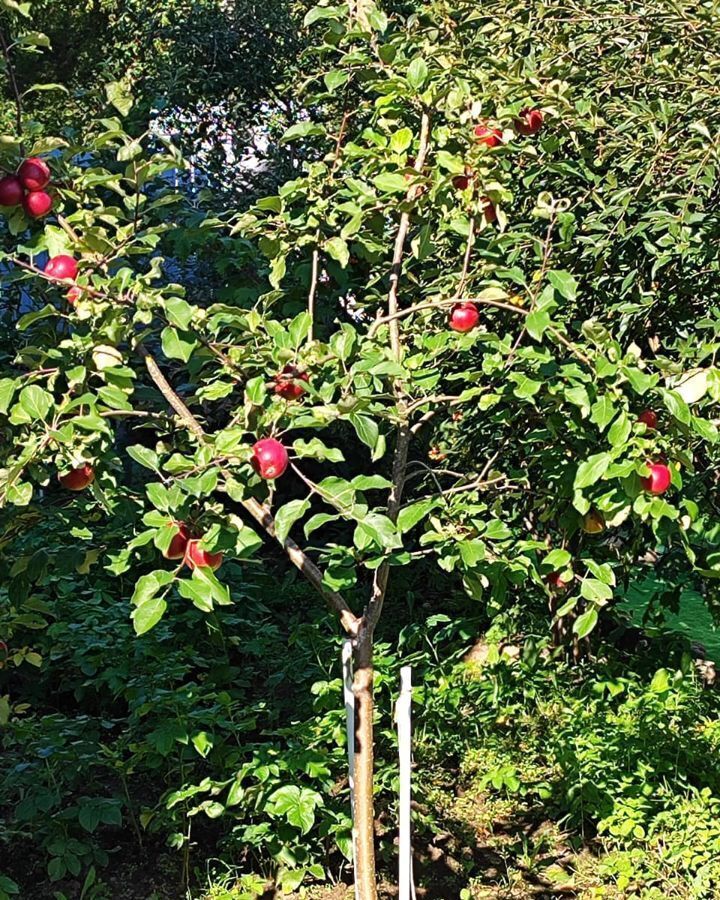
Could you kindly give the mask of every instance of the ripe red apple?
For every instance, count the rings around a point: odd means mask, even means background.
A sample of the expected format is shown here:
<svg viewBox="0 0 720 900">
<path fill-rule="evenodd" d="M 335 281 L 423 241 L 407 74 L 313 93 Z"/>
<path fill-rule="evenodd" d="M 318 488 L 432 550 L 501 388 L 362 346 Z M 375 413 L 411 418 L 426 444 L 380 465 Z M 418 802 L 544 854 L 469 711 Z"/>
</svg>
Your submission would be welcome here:
<svg viewBox="0 0 720 900">
<path fill-rule="evenodd" d="M 201 548 L 199 539 L 190 539 L 187 543 L 184 555 L 185 564 L 191 569 L 199 567 L 207 567 L 215 570 L 219 568 L 223 561 L 224 555 L 222 552 L 214 553 L 209 552 Z"/>
<path fill-rule="evenodd" d="M 650 409 L 646 409 L 639 414 L 637 421 L 646 425 L 649 430 L 656 430 L 658 423 L 658 418 L 656 413 Z"/>
<path fill-rule="evenodd" d="M 32 218 L 39 218 L 49 213 L 53 206 L 53 200 L 52 196 L 43 190 L 28 192 L 22 200 L 23 208 L 26 214 Z"/>
<path fill-rule="evenodd" d="M 471 302 L 457 304 L 452 310 L 450 316 L 450 328 L 455 331 L 462 333 L 470 332 L 478 323 L 479 319 L 479 313 L 477 307 Z"/>
<path fill-rule="evenodd" d="M 495 127 L 490 126 L 486 121 L 475 126 L 473 133 L 476 140 L 480 143 L 490 148 L 496 147 L 502 143 L 502 131 Z"/>
<path fill-rule="evenodd" d="M 273 438 L 267 438 L 256 442 L 253 447 L 253 455 L 251 459 L 251 463 L 256 472 L 264 479 L 270 480 L 279 477 L 286 471 L 289 461 L 287 450 L 281 442 Z"/>
<path fill-rule="evenodd" d="M 568 584 L 561 579 L 562 572 L 553 572 L 546 576 L 546 582 L 550 588 L 559 591 L 563 591 L 568 588 Z"/>
<path fill-rule="evenodd" d="M 542 127 L 544 120 L 544 114 L 541 109 L 526 108 L 520 111 L 519 117 L 514 122 L 515 130 L 524 135 L 533 135 L 539 132 Z"/>
<path fill-rule="evenodd" d="M 23 186 L 30 191 L 40 191 L 48 185 L 51 175 L 50 169 L 45 161 L 38 157 L 34 157 L 25 160 L 21 165 L 18 171 L 18 176 Z"/>
<path fill-rule="evenodd" d="M 66 297 L 67 301 L 72 305 L 73 305 L 82 298 L 83 292 L 81 288 L 77 285 L 73 285 L 67 292 Z"/>
<path fill-rule="evenodd" d="M 307 372 L 302 371 L 296 366 L 292 364 L 288 364 L 274 377 L 275 385 L 273 389 L 274 393 L 289 401 L 293 400 L 297 400 L 305 394 L 306 390 L 298 381 L 309 382 L 309 376 Z"/>
<path fill-rule="evenodd" d="M 188 542 L 190 538 L 189 530 L 184 522 L 171 522 L 165 527 L 178 527 L 179 531 L 173 537 L 168 548 L 163 554 L 165 558 L 171 560 L 184 558 Z"/>
<path fill-rule="evenodd" d="M 82 491 L 95 480 L 95 473 L 93 468 L 86 463 L 82 466 L 71 470 L 67 473 L 59 476 L 59 482 L 65 488 L 72 491 Z"/>
<path fill-rule="evenodd" d="M 497 213 L 494 203 L 487 197 L 485 197 L 480 200 L 483 217 L 488 224 L 491 224 L 497 221 Z"/>
<path fill-rule="evenodd" d="M 649 476 L 641 478 L 642 488 L 648 492 L 655 495 L 661 495 L 668 489 L 671 483 L 671 473 L 669 468 L 665 463 L 648 463 L 650 470 Z"/>
<path fill-rule="evenodd" d="M 466 169 L 465 173 L 456 175 L 453 177 L 452 182 L 454 188 L 461 191 L 466 190 L 472 183 L 474 179 L 474 171 Z"/>
<path fill-rule="evenodd" d="M 62 254 L 49 259 L 44 269 L 44 273 L 53 280 L 64 281 L 74 281 L 77 275 L 78 269 L 77 261 L 69 255 Z"/>
<path fill-rule="evenodd" d="M 0 206 L 13 207 L 19 205 L 23 200 L 25 193 L 23 186 L 19 178 L 14 175 L 8 175 L 0 179 Z"/>
</svg>

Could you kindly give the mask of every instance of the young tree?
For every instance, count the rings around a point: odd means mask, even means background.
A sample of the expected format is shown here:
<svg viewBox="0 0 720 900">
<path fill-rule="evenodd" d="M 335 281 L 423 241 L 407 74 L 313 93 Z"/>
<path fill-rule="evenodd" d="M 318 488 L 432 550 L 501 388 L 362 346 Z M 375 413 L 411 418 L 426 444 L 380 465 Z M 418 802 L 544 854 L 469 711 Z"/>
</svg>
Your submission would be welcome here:
<svg viewBox="0 0 720 900">
<path fill-rule="evenodd" d="M 356 880 L 362 900 L 376 897 L 373 796 L 373 646 L 394 570 L 431 556 L 492 611 L 525 603 L 548 602 L 559 637 L 572 634 L 578 655 L 616 590 L 652 558 L 714 579 L 715 406 L 720 399 L 716 310 L 717 146 L 710 133 L 713 91 L 674 77 L 694 53 L 699 69 L 708 49 L 694 24 L 708 15 L 628 13 L 642 38 L 623 85 L 617 86 L 619 4 L 606 1 L 607 19 L 551 4 L 537 22 L 508 3 L 402 3 L 394 16 L 370 0 L 311 8 L 304 22 L 318 34 L 300 96 L 305 113 L 282 140 L 301 143 L 305 164 L 298 177 L 231 220 L 188 208 L 163 177 L 183 163 L 171 146 L 158 150 L 132 123 L 132 98 L 115 85 L 108 94 L 118 114 L 100 121 L 78 146 L 31 134 L 18 114 L 19 134 L 2 145 L 2 164 L 23 192 L 9 217 L 8 291 L 33 291 L 0 384 L 3 437 L 2 503 L 15 506 L 57 504 L 69 489 L 66 515 L 88 523 L 122 512 L 135 526 L 128 544 L 107 547 L 107 566 L 121 574 L 134 556 L 148 566 L 131 596 L 136 632 L 144 635 L 181 597 L 206 610 L 231 602 L 220 565 L 261 553 L 259 535 L 279 542 L 289 560 L 323 596 L 354 644 L 356 714 Z M 167 279 L 165 259 L 211 259 L 223 285 L 206 298 Z M 20 162 L 39 155 L 50 166 L 54 208 L 46 217 L 31 212 L 45 186 L 30 189 Z M 126 487 L 128 457 L 148 472 L 144 493 Z M 668 35 L 691 35 L 683 60 L 667 59 Z"/>
</svg>

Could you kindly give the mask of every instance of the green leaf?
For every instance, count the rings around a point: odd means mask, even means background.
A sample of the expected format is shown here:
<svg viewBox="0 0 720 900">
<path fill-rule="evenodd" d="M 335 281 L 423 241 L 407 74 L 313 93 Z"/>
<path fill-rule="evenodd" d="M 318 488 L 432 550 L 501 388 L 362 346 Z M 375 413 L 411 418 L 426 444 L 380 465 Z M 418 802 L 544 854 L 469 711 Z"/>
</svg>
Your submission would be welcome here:
<svg viewBox="0 0 720 900">
<path fill-rule="evenodd" d="M 667 669 L 661 668 L 655 672 L 655 673 L 650 684 L 650 690 L 654 693 L 662 694 L 667 693 L 670 689 L 670 674 Z"/>
<path fill-rule="evenodd" d="M 603 395 L 592 405 L 591 412 L 591 421 L 598 425 L 602 432 L 612 420 L 615 415 L 615 408 L 609 395 Z"/>
<path fill-rule="evenodd" d="M 327 523 L 338 520 L 339 516 L 334 514 L 324 513 L 320 513 L 311 517 L 305 524 L 304 531 L 306 538 L 309 538 L 310 534 Z"/>
<path fill-rule="evenodd" d="M 283 815 L 290 824 L 300 829 L 302 834 L 307 834 L 313 827 L 315 820 L 315 809 L 322 805 L 322 797 L 317 793 L 306 788 L 300 788 L 294 785 L 280 787 L 269 798 L 272 813 L 276 816 Z"/>
<path fill-rule="evenodd" d="M 370 448 L 374 448 L 378 442 L 379 434 L 379 427 L 376 421 L 367 415 L 352 413 L 349 417 L 360 440 Z"/>
<path fill-rule="evenodd" d="M 344 461 L 344 457 L 342 453 L 339 449 L 327 447 L 319 438 L 312 438 L 309 442 L 302 439 L 297 439 L 293 444 L 293 449 L 297 457 L 311 458 L 333 462 L 340 462 Z"/>
<path fill-rule="evenodd" d="M 275 519 L 275 527 L 277 539 L 283 544 L 287 538 L 290 530 L 295 522 L 299 520 L 310 508 L 310 503 L 306 500 L 292 500 L 284 505 L 276 512 Z"/>
<path fill-rule="evenodd" d="M 531 313 L 527 316 L 525 322 L 528 333 L 536 340 L 540 341 L 545 331 L 550 324 L 551 320 L 549 313 L 547 311 L 538 309 Z"/>
<path fill-rule="evenodd" d="M 330 340 L 330 346 L 332 351 L 340 361 L 345 362 L 350 358 L 353 352 L 357 338 L 356 330 L 346 322 L 341 327 L 340 331 L 334 333 Z"/>
<path fill-rule="evenodd" d="M 181 298 L 176 296 L 172 296 L 165 303 L 165 309 L 169 320 L 171 324 L 182 330 L 187 330 L 197 312 L 197 308 L 191 305 Z"/>
<path fill-rule="evenodd" d="M 373 183 L 382 193 L 406 193 L 408 189 L 408 183 L 404 175 L 398 173 L 384 172 L 374 178 Z"/>
<path fill-rule="evenodd" d="M 348 13 L 348 6 L 345 4 L 333 6 L 315 6 L 305 15 L 304 22 L 305 27 L 312 25 L 315 21 L 326 19 L 342 19 L 346 17 Z"/>
<path fill-rule="evenodd" d="M 280 143 L 287 143 L 311 136 L 325 135 L 325 126 L 311 122 L 300 122 L 289 127 L 281 137 Z"/>
<path fill-rule="evenodd" d="M 247 381 L 245 388 L 245 393 L 248 401 L 255 406 L 261 406 L 267 397 L 266 378 L 260 375 Z"/>
<path fill-rule="evenodd" d="M 412 143 L 413 137 L 413 133 L 411 129 L 407 128 L 402 128 L 392 134 L 390 140 L 390 149 L 396 153 L 403 153 L 409 148 Z"/>
<path fill-rule="evenodd" d="M 20 332 L 26 330 L 30 325 L 39 320 L 52 316 L 58 316 L 58 310 L 51 304 L 47 304 L 39 310 L 27 313 L 20 318 L 17 323 L 17 328 Z"/>
<path fill-rule="evenodd" d="M 133 104 L 133 98 L 131 93 L 127 86 L 121 82 L 114 82 L 105 85 L 106 96 L 108 101 L 121 115 L 126 116 L 132 108 Z"/>
<path fill-rule="evenodd" d="M 153 596 L 142 601 L 132 612 L 132 618 L 135 631 L 138 636 L 145 634 L 150 630 L 159 622 L 167 608 L 167 604 L 163 597 Z"/>
<path fill-rule="evenodd" d="M 428 69 L 427 65 L 423 59 L 418 57 L 413 60 L 408 67 L 407 76 L 408 84 L 417 90 L 421 88 L 427 79 L 428 75 Z"/>
<path fill-rule="evenodd" d="M 193 352 L 197 346 L 197 342 L 187 336 L 187 333 L 182 337 L 174 327 L 168 326 L 162 330 L 161 336 L 163 352 L 166 357 L 180 359 L 184 362 L 188 362 Z"/>
<path fill-rule="evenodd" d="M 556 548 L 547 554 L 543 559 L 543 565 L 550 567 L 556 571 L 566 568 L 570 563 L 572 559 L 572 555 L 567 551 L 560 548 Z"/>
<path fill-rule="evenodd" d="M 616 418 L 608 432 L 608 440 L 612 447 L 621 447 L 625 446 L 632 430 L 632 423 L 627 413 L 623 410 Z"/>
<path fill-rule="evenodd" d="M 157 454 L 152 450 L 141 445 L 134 445 L 127 448 L 128 455 L 142 466 L 153 471 L 160 472 L 159 459 Z"/>
<path fill-rule="evenodd" d="M 612 599 L 613 593 L 611 587 L 602 581 L 592 578 L 585 578 L 581 585 L 581 595 L 587 600 L 602 603 Z"/>
<path fill-rule="evenodd" d="M 340 262 L 342 268 L 347 267 L 349 260 L 349 249 L 347 243 L 341 237 L 337 236 L 331 238 L 325 242 L 324 248 L 330 257 Z"/>
<path fill-rule="evenodd" d="M 574 487 L 576 491 L 594 484 L 601 478 L 612 461 L 612 455 L 609 453 L 600 453 L 590 457 L 579 465 L 577 471 L 574 482 Z"/>
<path fill-rule="evenodd" d="M 403 508 L 398 515 L 397 530 L 401 533 L 405 533 L 409 531 L 414 527 L 437 505 L 438 501 L 434 499 L 424 499 Z"/>
<path fill-rule="evenodd" d="M 689 424 L 691 420 L 691 414 L 689 406 L 677 391 L 662 389 L 661 392 L 665 405 L 668 410 L 677 420 L 683 424 Z"/>
<path fill-rule="evenodd" d="M 370 512 L 358 522 L 354 538 L 356 545 L 361 549 L 365 549 L 373 542 L 386 549 L 396 549 L 400 547 L 401 543 L 395 527 L 388 517 L 379 513 Z"/>
<path fill-rule="evenodd" d="M 306 338 L 309 333 L 312 322 L 310 314 L 305 310 L 298 314 L 292 321 L 289 326 L 288 331 L 292 342 L 295 347 L 299 347 Z"/>
<path fill-rule="evenodd" d="M 7 412 L 17 387 L 18 383 L 15 379 L 8 378 L 0 379 L 0 414 L 5 415 Z"/>
<path fill-rule="evenodd" d="M 573 627 L 574 633 L 581 639 L 590 634 L 595 627 L 598 621 L 598 613 L 597 609 L 593 607 L 582 614 L 575 620 Z"/>
<path fill-rule="evenodd" d="M 51 395 L 37 385 L 28 385 L 20 392 L 19 399 L 19 405 L 25 411 L 32 421 L 45 419 L 49 411 L 53 405 L 53 399 Z"/>
<path fill-rule="evenodd" d="M 577 291 L 577 283 L 572 274 L 566 271 L 551 270 L 548 274 L 548 280 L 552 285 L 562 296 L 571 301 L 575 300 Z"/>
<path fill-rule="evenodd" d="M 328 92 L 332 93 L 338 88 L 344 86 L 349 79 L 349 73 L 341 70 L 333 70 L 324 74 L 323 79 Z"/>
</svg>

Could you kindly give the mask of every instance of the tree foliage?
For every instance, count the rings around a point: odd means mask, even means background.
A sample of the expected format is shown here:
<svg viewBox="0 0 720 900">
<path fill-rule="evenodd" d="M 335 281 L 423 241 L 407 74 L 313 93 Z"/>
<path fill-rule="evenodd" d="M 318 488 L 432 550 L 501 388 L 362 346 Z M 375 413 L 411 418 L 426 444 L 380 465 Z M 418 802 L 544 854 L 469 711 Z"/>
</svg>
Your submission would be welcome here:
<svg viewBox="0 0 720 900">
<path fill-rule="evenodd" d="M 30 577 L 12 575 L 13 544 L 43 517 L 59 535 L 72 534 L 118 582 L 118 602 L 127 604 L 138 636 L 192 604 L 211 617 L 233 602 L 232 580 L 248 577 L 274 537 L 330 604 L 354 638 L 371 643 L 389 583 L 392 616 L 401 608 L 392 583 L 401 568 L 434 564 L 492 616 L 550 607 L 550 622 L 580 643 L 651 565 L 669 579 L 668 600 L 691 583 L 714 605 L 720 562 L 716 521 L 718 367 L 718 138 L 715 116 L 720 49 L 711 4 L 602 4 L 592 10 L 552 2 L 539 10 L 503 3 L 435 2 L 388 7 L 364 2 L 311 7 L 304 20 L 312 40 L 287 107 L 295 118 L 280 140 L 297 162 L 296 175 L 240 213 L 215 210 L 209 195 L 194 203 L 172 183 L 184 164 L 179 148 L 137 129 L 130 84 L 115 80 L 106 93 L 107 108 L 77 136 L 38 127 L 3 141 L 0 162 L 11 172 L 25 155 L 49 154 L 58 197 L 54 215 L 33 223 L 19 210 L 8 214 L 4 239 L 8 304 L 0 392 L 4 553 L 15 611 L 33 600 Z M 226 555 L 219 572 L 164 562 L 179 522 L 186 523 L 207 550 Z M 264 481 L 252 466 L 253 444 L 272 436 L 291 450 L 291 465 L 282 479 Z M 318 803 L 297 784 L 276 797 L 275 809 L 304 834 Z M 232 92 L 225 67 L 200 86 L 191 77 L 199 41 L 174 73 L 198 101 Z M 43 276 L 45 258 L 63 252 L 80 259 L 79 300 L 67 303 L 66 288 Z M 97 478 L 83 494 L 67 495 L 56 476 L 87 463 Z M 449 316 L 459 303 L 474 303 L 480 323 L 466 334 L 449 328 Z M 145 73 L 149 83 L 173 86 L 163 65 L 185 46 L 185 36 Z M 673 483 L 657 496 L 645 483 L 651 463 L 667 464 Z M 288 366 L 300 395 L 290 399 L 276 388 Z M 530 135 L 523 119 L 527 109 L 543 111 L 542 127 Z M 211 18 L 201 37 L 235 40 Z M 23 39 L 23 18 L 13 16 L 14 40 L 42 47 L 42 39 Z M 162 7 L 171 31 L 188 10 Z M 124 28 L 134 15 L 132 6 L 105 21 Z M 502 135 L 493 147 L 481 138 L 483 125 Z M 637 418 L 648 408 L 659 416 L 656 429 Z M 258 97 L 268 80 L 258 71 Z"/>
</svg>

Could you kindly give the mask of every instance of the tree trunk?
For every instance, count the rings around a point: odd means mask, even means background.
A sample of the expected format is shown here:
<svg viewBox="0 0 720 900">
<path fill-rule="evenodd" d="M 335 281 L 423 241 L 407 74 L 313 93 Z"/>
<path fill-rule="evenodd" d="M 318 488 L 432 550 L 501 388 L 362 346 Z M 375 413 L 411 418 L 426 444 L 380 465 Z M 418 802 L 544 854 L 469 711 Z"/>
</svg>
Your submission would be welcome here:
<svg viewBox="0 0 720 900">
<path fill-rule="evenodd" d="M 374 701 L 373 694 L 373 631 L 362 629 L 359 636 L 355 654 L 353 687 L 356 720 L 355 731 L 355 830 L 356 834 L 354 871 L 358 900 L 377 900 L 374 835 L 374 801 L 373 796 L 374 774 L 374 745 L 373 722 Z"/>
</svg>

